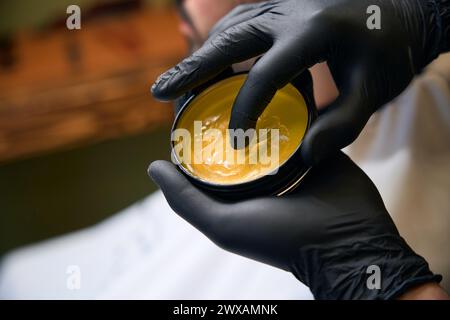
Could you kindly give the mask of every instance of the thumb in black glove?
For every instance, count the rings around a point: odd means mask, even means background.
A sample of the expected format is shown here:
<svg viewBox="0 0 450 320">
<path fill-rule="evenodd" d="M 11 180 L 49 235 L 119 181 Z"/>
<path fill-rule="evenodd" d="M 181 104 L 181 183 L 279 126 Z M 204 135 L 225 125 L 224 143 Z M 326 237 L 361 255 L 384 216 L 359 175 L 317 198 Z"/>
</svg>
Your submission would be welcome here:
<svg viewBox="0 0 450 320">
<path fill-rule="evenodd" d="M 321 299 L 388 299 L 397 297 L 412 286 L 426 282 L 439 281 L 440 277 L 432 274 L 423 258 L 415 254 L 400 236 L 386 209 L 376 188 L 367 176 L 346 156 L 339 151 L 337 155 L 312 168 L 300 187 L 294 193 L 287 196 L 259 198 L 235 203 L 220 201 L 196 188 L 168 161 L 156 161 L 150 166 L 149 173 L 152 178 L 161 188 L 172 209 L 222 248 L 238 254 L 291 272 L 310 288 L 315 297 Z M 377 265 L 381 271 L 381 290 L 369 289 L 366 284 L 368 276 L 367 267 Z"/>
</svg>

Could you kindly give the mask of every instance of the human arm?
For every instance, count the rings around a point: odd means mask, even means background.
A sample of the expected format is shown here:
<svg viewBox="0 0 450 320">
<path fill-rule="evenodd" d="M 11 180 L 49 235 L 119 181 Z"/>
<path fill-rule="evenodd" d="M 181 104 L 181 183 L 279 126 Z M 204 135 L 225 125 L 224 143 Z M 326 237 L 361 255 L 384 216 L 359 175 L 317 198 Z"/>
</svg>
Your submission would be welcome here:
<svg viewBox="0 0 450 320">
<path fill-rule="evenodd" d="M 172 99 L 212 78 L 231 64 L 264 54 L 251 70 L 247 79 L 234 103 L 230 125 L 230 129 L 241 128 L 246 129 L 254 126 L 259 116 L 276 91 L 311 66 L 322 61 L 327 62 L 340 93 L 339 97 L 326 108 L 328 112 L 318 119 L 306 136 L 303 144 L 302 155 L 307 163 L 314 164 L 330 154 L 354 141 L 373 112 L 400 94 L 423 68 L 438 55 L 450 49 L 450 1 L 446 0 L 327 0 L 283 1 L 269 1 L 241 6 L 235 9 L 216 26 L 212 36 L 201 49 L 161 76 L 152 88 L 153 95 L 161 99 Z M 381 29 L 368 29 L 367 24 L 367 9 L 374 5 L 379 6 L 381 15 Z"/>
<path fill-rule="evenodd" d="M 218 245 L 227 250 L 290 272 L 309 287 L 317 299 L 392 299 L 400 296 L 417 285 L 440 281 L 440 276 L 434 275 L 423 258 L 414 253 L 399 234 L 385 207 L 377 190 L 368 177 L 345 154 L 340 153 L 313 167 L 296 192 L 288 196 L 259 198 L 232 203 L 219 200 L 193 186 L 171 163 L 157 161 L 150 166 L 149 174 L 160 187 L 173 210 Z M 380 267 L 381 289 L 370 289 L 367 285 L 368 267 L 373 265 Z"/>
</svg>

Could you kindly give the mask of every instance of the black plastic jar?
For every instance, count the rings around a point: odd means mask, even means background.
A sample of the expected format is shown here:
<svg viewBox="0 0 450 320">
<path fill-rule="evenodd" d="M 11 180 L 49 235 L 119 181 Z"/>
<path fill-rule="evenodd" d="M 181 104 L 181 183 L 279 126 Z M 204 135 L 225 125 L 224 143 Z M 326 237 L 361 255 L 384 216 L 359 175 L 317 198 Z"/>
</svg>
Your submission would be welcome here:
<svg viewBox="0 0 450 320">
<path fill-rule="evenodd" d="M 272 102 L 276 101 L 279 92 L 285 91 L 299 101 L 297 108 L 305 108 L 304 117 L 301 124 L 305 128 L 302 137 L 295 146 L 294 151 L 288 156 L 281 160 L 276 169 L 268 173 L 244 181 L 240 180 L 236 183 L 224 183 L 215 179 L 210 179 L 200 175 L 194 170 L 180 160 L 179 151 L 176 151 L 176 139 L 173 134 L 178 129 L 185 129 L 186 123 L 190 124 L 199 114 L 198 120 L 203 121 L 201 114 L 217 99 L 227 99 L 226 107 L 231 109 L 232 102 L 237 94 L 239 88 L 245 79 L 247 73 L 237 73 L 230 76 L 208 83 L 209 84 L 192 92 L 177 114 L 172 127 L 171 147 L 172 159 L 184 175 L 195 185 L 217 197 L 230 200 L 237 200 L 256 197 L 273 195 L 280 196 L 291 192 L 296 189 L 309 169 L 300 155 L 302 140 L 304 136 L 317 116 L 317 111 L 314 102 L 311 77 L 309 73 L 305 73 L 294 81 L 278 91 Z M 296 112 L 292 112 L 294 117 Z"/>
</svg>

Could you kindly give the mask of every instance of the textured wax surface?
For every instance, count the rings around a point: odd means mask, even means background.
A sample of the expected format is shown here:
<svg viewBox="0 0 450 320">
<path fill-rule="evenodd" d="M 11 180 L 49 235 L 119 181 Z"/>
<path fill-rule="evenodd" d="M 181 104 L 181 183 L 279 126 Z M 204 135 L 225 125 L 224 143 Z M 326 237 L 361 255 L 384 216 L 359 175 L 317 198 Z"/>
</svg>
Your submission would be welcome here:
<svg viewBox="0 0 450 320">
<path fill-rule="evenodd" d="M 182 164 L 191 174 L 203 180 L 220 184 L 234 184 L 249 181 L 270 173 L 287 160 L 297 149 L 302 140 L 307 128 L 308 120 L 308 112 L 306 104 L 301 94 L 290 84 L 279 90 L 257 122 L 256 133 L 248 146 L 244 149 L 236 150 L 232 148 L 227 131 L 233 102 L 239 90 L 245 79 L 245 75 L 238 75 L 212 86 L 194 98 L 178 120 L 177 128 L 187 129 L 193 138 L 190 144 L 190 154 L 181 154 Z M 195 131 L 195 121 L 201 121 L 201 130 Z M 181 138 L 178 142 L 173 143 L 179 147 L 184 143 Z M 272 134 L 272 129 L 278 129 L 278 140 L 276 134 Z M 208 134 L 207 129 L 217 129 L 220 131 L 208 131 L 216 134 Z M 196 143 L 201 144 L 202 148 L 195 149 Z"/>
</svg>

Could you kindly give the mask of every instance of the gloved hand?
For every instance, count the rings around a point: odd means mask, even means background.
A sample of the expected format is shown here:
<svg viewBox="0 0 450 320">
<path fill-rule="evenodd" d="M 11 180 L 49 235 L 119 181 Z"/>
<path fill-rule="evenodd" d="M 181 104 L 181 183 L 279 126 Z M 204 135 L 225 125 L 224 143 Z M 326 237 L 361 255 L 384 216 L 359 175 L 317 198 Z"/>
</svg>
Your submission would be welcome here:
<svg viewBox="0 0 450 320">
<path fill-rule="evenodd" d="M 254 127 L 258 118 L 277 90 L 308 68 L 319 62 L 327 61 L 340 93 L 338 99 L 328 108 L 328 112 L 319 118 L 305 137 L 302 149 L 304 160 L 311 165 L 327 155 L 351 143 L 359 134 L 373 112 L 402 92 L 417 73 L 440 53 L 449 50 L 449 32 L 450 0 L 291 0 L 274 0 L 260 3 L 239 6 L 224 18 L 213 32 L 217 34 L 208 40 L 203 47 L 159 78 L 151 89 L 155 97 L 163 100 L 172 99 L 210 79 L 231 64 L 265 53 L 250 72 L 234 103 L 229 129 Z M 381 11 L 381 29 L 369 30 L 366 23 L 370 15 L 366 13 L 369 6 L 377 5 Z"/>
<path fill-rule="evenodd" d="M 150 165 L 149 174 L 160 187 L 173 210 L 221 247 L 232 252 L 291 272 L 310 288 L 317 299 L 388 299 L 397 297 L 413 285 L 434 281 L 440 281 L 440 277 L 431 273 L 425 260 L 414 253 L 400 236 L 383 203 L 378 191 L 367 176 L 346 156 L 339 151 L 335 156 L 312 168 L 301 185 L 294 193 L 287 196 L 262 198 L 230 203 L 215 199 L 194 186 L 168 161 L 156 161 Z M 381 271 L 381 290 L 367 289 L 367 267 L 377 265 Z"/>
</svg>

